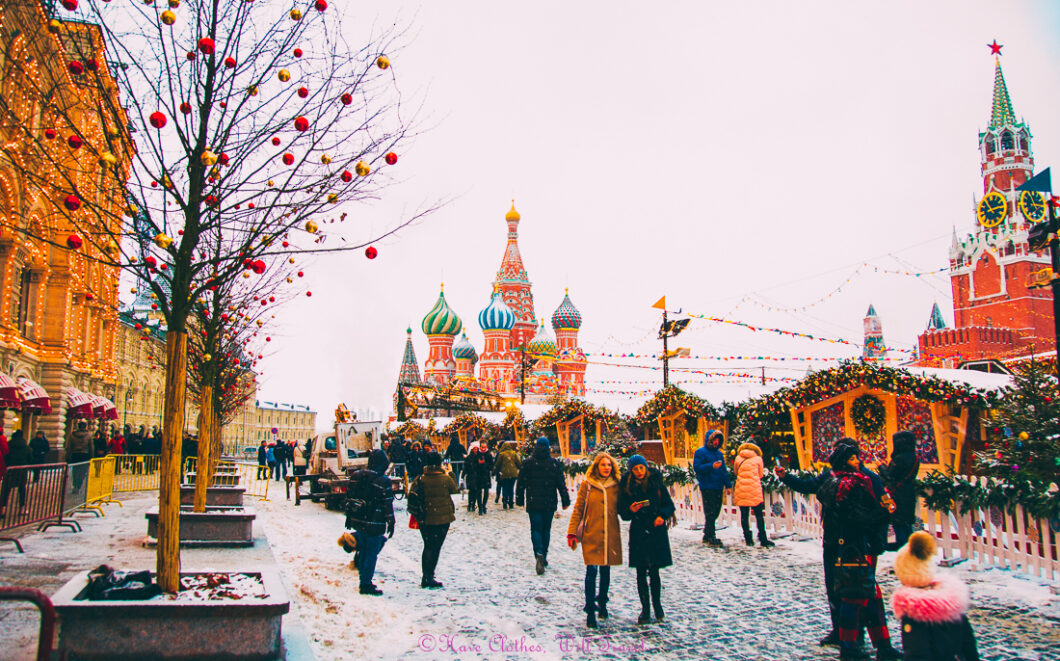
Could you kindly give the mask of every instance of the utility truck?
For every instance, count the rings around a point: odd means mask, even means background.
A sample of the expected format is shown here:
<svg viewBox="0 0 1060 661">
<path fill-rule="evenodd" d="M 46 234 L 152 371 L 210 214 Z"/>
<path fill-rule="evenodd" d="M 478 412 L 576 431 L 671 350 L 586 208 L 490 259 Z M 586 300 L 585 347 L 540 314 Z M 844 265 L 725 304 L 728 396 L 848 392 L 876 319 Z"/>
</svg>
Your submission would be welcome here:
<svg viewBox="0 0 1060 661">
<path fill-rule="evenodd" d="M 341 509 L 349 482 L 348 477 L 352 472 L 366 467 L 368 456 L 372 450 L 381 448 L 380 437 L 384 428 L 384 421 L 358 421 L 355 414 L 350 413 L 344 404 L 340 404 L 335 411 L 335 423 L 333 433 L 317 434 L 312 443 L 308 466 L 311 487 L 310 498 L 315 501 L 324 500 L 328 509 Z"/>
</svg>

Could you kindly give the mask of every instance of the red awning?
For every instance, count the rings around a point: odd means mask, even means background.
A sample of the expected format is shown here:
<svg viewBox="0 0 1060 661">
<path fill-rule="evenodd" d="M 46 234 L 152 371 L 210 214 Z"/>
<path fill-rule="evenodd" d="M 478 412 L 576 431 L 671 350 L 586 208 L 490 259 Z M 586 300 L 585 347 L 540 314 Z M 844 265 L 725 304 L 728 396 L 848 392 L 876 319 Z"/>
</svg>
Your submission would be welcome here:
<svg viewBox="0 0 1060 661">
<path fill-rule="evenodd" d="M 93 417 L 106 420 L 115 420 L 118 418 L 115 404 L 105 397 L 96 395 L 93 401 Z"/>
<path fill-rule="evenodd" d="M 22 402 L 22 407 L 23 412 L 37 413 L 47 415 L 51 413 L 52 409 L 49 395 L 39 384 L 25 377 L 18 378 L 18 387 Z"/>
<path fill-rule="evenodd" d="M 17 383 L 6 374 L 0 373 L 0 409 L 12 409 L 17 410 L 21 409 L 21 399 Z"/>
<path fill-rule="evenodd" d="M 95 396 L 89 394 L 73 388 L 66 388 L 66 395 L 68 402 L 67 418 L 90 418 L 95 417 L 93 407 Z"/>
</svg>

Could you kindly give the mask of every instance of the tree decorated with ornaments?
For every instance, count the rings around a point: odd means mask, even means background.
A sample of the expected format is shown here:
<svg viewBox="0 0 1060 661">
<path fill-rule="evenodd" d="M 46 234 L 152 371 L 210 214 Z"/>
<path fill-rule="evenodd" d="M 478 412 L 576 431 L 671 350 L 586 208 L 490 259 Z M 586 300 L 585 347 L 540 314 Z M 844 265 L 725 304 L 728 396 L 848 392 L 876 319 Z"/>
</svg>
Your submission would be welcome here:
<svg viewBox="0 0 1060 661">
<path fill-rule="evenodd" d="M 976 453 L 976 471 L 986 475 L 1012 480 L 1033 480 L 1047 483 L 1060 481 L 1060 390 L 1052 365 L 1039 361 L 1033 360 L 1015 368 L 1013 387 L 1005 392 L 995 408 L 996 415 L 989 430 L 986 450 Z"/>
<path fill-rule="evenodd" d="M 54 40 L 67 61 L 38 63 L 32 56 L 5 60 L 24 82 L 26 97 L 42 101 L 29 120 L 17 124 L 26 157 L 11 160 L 25 186 L 50 203 L 43 222 L 18 228 L 36 240 L 80 255 L 103 268 L 126 270 L 148 291 L 166 326 L 165 384 L 156 569 L 160 586 L 168 593 L 179 589 L 179 513 L 180 451 L 188 382 L 189 332 L 195 332 L 195 308 L 227 308 L 224 287 L 235 279 L 261 277 L 272 260 L 301 259 L 309 253 L 357 250 L 372 260 L 380 254 L 374 244 L 431 211 L 431 207 L 392 222 L 386 230 L 371 235 L 363 223 L 347 222 L 355 205 L 378 198 L 392 179 L 386 169 L 396 167 L 402 143 L 412 134 L 392 63 L 404 35 L 397 28 L 366 36 L 364 45 L 351 46 L 339 11 L 325 0 L 300 0 L 292 5 L 232 0 L 170 0 L 146 3 L 129 0 L 61 0 L 59 4 L 31 1 L 40 18 L 37 30 L 22 29 L 19 40 Z M 47 85 L 58 75 L 84 94 L 56 96 Z M 310 297 L 297 269 L 288 285 L 290 293 Z"/>
</svg>

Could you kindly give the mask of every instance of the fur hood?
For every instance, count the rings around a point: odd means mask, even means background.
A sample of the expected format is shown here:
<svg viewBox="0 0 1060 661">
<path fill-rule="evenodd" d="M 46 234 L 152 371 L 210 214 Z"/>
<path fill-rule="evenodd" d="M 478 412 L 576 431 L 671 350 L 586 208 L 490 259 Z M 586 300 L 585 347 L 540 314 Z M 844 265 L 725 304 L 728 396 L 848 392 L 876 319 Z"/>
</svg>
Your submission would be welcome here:
<svg viewBox="0 0 1060 661">
<path fill-rule="evenodd" d="M 743 455 L 744 451 L 747 450 L 751 452 L 760 457 L 762 456 L 762 452 L 760 448 L 755 443 L 745 442 L 740 445 L 737 449 L 737 455 Z M 748 457 L 751 455 L 747 455 Z"/>
<path fill-rule="evenodd" d="M 969 608 L 969 593 L 967 587 L 956 577 L 940 573 L 933 584 L 923 588 L 919 588 L 904 586 L 897 589 L 892 598 L 892 607 L 897 618 L 901 619 L 907 617 L 915 621 L 928 624 L 939 624 L 960 621 Z"/>
</svg>

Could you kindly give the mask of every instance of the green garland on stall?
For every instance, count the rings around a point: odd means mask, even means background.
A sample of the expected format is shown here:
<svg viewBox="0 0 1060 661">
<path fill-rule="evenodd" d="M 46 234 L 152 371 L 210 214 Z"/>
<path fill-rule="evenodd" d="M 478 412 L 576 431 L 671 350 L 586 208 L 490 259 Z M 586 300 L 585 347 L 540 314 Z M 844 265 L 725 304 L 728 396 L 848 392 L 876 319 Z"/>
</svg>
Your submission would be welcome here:
<svg viewBox="0 0 1060 661">
<path fill-rule="evenodd" d="M 500 426 L 490 422 L 484 418 L 473 413 L 464 413 L 455 418 L 441 430 L 441 433 L 448 435 L 455 434 L 461 431 L 471 431 L 475 432 L 479 439 L 491 439 L 500 435 Z"/>
<path fill-rule="evenodd" d="M 869 436 L 875 436 L 883 429 L 886 422 L 886 410 L 884 404 L 877 398 L 869 394 L 865 394 L 856 398 L 851 406 L 851 414 L 854 425 L 857 430 Z"/>
<path fill-rule="evenodd" d="M 551 408 L 535 420 L 536 429 L 544 429 L 573 419 L 579 416 L 585 416 L 584 424 L 593 424 L 600 419 L 606 420 L 614 415 L 583 400 L 577 399 L 570 399 Z"/>
<path fill-rule="evenodd" d="M 664 413 L 668 410 L 683 410 L 688 417 L 697 420 L 702 417 L 713 419 L 719 419 L 719 413 L 712 405 L 696 395 L 683 390 L 677 386 L 671 385 L 660 390 L 640 407 L 633 418 L 636 425 L 644 425 L 653 423 Z"/>
<path fill-rule="evenodd" d="M 428 429 L 419 423 L 411 421 L 407 421 L 396 428 L 393 433 L 400 436 L 405 439 L 415 440 L 426 437 L 428 433 Z"/>
</svg>

